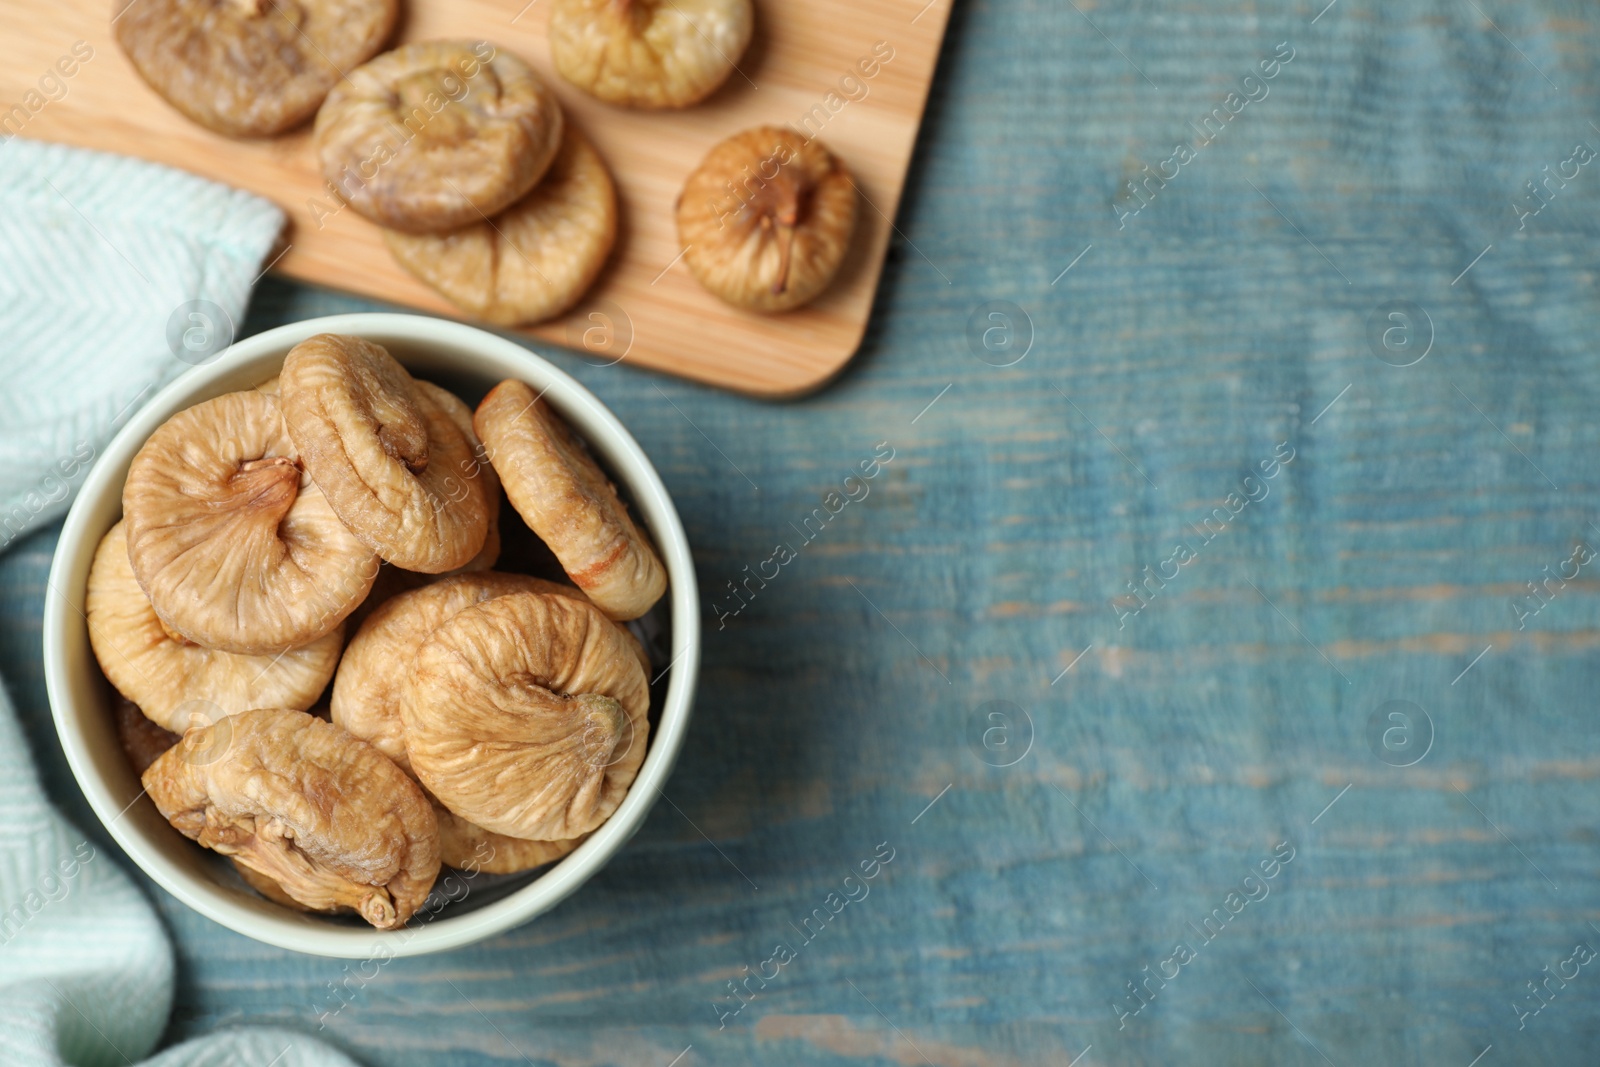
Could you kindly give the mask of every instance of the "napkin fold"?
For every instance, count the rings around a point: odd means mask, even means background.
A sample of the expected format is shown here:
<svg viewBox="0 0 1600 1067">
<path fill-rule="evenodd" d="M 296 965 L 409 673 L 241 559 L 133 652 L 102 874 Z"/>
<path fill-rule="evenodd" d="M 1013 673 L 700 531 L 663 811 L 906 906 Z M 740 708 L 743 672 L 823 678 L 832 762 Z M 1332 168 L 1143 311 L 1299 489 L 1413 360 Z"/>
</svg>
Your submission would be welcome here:
<svg viewBox="0 0 1600 1067">
<path fill-rule="evenodd" d="M 0 552 L 24 532 L 63 514 L 88 468 L 123 421 L 162 385 L 226 347 L 283 224 L 283 212 L 263 199 L 165 167 L 96 152 L 14 139 L 0 143 L 0 489 Z M 48 806 L 12 705 L 0 684 L 0 1067 L 124 1065 L 149 1055 L 165 1030 L 174 997 L 173 949 L 154 909 L 110 856 Z M 153 1067 L 356 1067 L 348 1058 L 306 1035 L 277 1028 L 230 1029 L 176 1046 L 146 1062 Z"/>
<path fill-rule="evenodd" d="M 106 441 L 139 405 L 180 373 L 221 352 L 242 320 L 249 293 L 285 222 L 281 209 L 259 197 L 161 165 L 99 152 L 14 138 L 0 144 L 0 370 L 0 551 L 25 532 L 60 516 Z"/>
<path fill-rule="evenodd" d="M 149 1055 L 165 1028 L 173 1004 L 174 952 L 154 910 L 112 858 L 49 806 L 43 795 L 10 699 L 0 686 L 0 1065 L 20 1067 L 123 1066 Z M 180 1044 L 146 1061 L 146 1067 L 357 1067 L 354 1061 L 305 1034 L 276 1028 L 228 1029 Z"/>
</svg>

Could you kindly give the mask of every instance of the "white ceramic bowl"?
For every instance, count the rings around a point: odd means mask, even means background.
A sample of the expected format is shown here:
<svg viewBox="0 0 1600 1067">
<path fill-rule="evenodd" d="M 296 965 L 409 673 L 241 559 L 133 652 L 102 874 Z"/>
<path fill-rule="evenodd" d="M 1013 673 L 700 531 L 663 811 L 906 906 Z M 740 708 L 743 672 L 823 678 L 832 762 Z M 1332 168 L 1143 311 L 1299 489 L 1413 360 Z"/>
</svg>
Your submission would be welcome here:
<svg viewBox="0 0 1600 1067">
<path fill-rule="evenodd" d="M 495 935 L 546 911 L 576 890 L 637 832 L 670 773 L 689 722 L 699 662 L 699 607 L 693 563 L 680 519 L 655 469 L 627 430 L 589 391 L 556 367 L 509 340 L 457 322 L 404 314 L 350 314 L 285 325 L 234 344 L 210 363 L 183 374 L 135 414 L 98 458 L 66 520 L 52 566 L 43 624 L 43 657 L 53 716 L 70 767 L 100 820 L 135 863 L 182 902 L 233 931 L 282 948 L 328 956 L 381 959 L 451 949 Z M 535 388 L 581 434 L 630 498 L 634 514 L 649 529 L 669 574 L 670 672 L 646 759 L 621 807 L 582 846 L 539 875 L 456 877 L 456 884 L 435 889 L 459 897 L 429 920 L 420 915 L 401 931 L 377 931 L 355 921 L 308 915 L 273 904 L 245 889 L 227 862 L 174 831 L 145 796 L 120 744 L 89 641 L 83 609 L 89 564 L 100 539 L 121 515 L 121 492 L 130 461 L 151 433 L 174 413 L 219 394 L 252 386 L 277 374 L 283 357 L 297 342 L 324 331 L 358 335 L 383 345 L 414 374 L 460 389 L 471 403 L 501 379 L 518 378 Z"/>
</svg>

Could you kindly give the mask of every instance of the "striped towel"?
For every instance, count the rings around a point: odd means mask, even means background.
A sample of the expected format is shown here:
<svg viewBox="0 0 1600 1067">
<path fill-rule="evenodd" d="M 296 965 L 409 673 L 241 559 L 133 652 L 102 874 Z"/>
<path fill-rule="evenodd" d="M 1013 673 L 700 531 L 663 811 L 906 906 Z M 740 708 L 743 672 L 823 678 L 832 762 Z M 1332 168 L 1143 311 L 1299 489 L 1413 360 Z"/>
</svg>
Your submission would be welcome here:
<svg viewBox="0 0 1600 1067">
<path fill-rule="evenodd" d="M 163 167 L 70 148 L 13 140 L 0 144 L 0 367 L 0 549 L 23 531 L 60 515 L 99 450 L 137 405 L 176 374 L 215 355 L 241 317 L 251 286 L 282 225 L 282 213 L 267 201 Z M 174 953 L 154 911 L 117 864 L 47 805 L 11 703 L 0 686 L 0 1067 L 126 1064 L 150 1054 L 167 1025 L 174 989 Z M 243 1065 L 282 1067 L 355 1067 L 349 1059 L 301 1033 L 253 1028 L 222 1031 L 175 1047 L 147 1061 L 160 1067 Z"/>
<path fill-rule="evenodd" d="M 264 261 L 283 226 L 283 212 L 266 200 L 177 170 L 124 157 L 14 138 L 0 143 L 0 365 L 4 370 L 4 389 L 0 389 L 0 550 L 26 531 L 61 516 L 98 452 L 139 404 L 185 369 L 213 358 L 230 341 Z"/>
</svg>

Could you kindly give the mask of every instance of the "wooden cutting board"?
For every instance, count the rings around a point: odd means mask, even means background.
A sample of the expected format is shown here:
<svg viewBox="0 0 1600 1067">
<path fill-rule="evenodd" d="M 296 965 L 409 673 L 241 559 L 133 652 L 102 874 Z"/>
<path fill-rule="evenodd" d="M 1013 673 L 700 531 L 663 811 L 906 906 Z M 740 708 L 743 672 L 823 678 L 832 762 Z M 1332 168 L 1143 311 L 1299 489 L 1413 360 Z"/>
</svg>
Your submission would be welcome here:
<svg viewBox="0 0 1600 1067">
<path fill-rule="evenodd" d="M 488 40 L 527 59 L 555 88 L 566 110 L 596 144 L 615 173 L 623 211 L 617 248 L 596 285 L 570 314 L 531 330 L 539 337 L 583 350 L 590 362 L 635 364 L 759 395 L 798 395 L 826 383 L 853 355 L 863 337 L 952 0 L 756 0 L 758 29 L 738 72 L 709 101 L 683 112 L 635 112 L 603 105 L 561 81 L 550 63 L 545 31 L 550 0 L 404 0 L 400 42 L 447 37 Z M 283 255 L 272 268 L 292 277 L 446 315 L 460 314 L 392 261 L 376 228 L 350 209 L 326 218 L 330 199 L 318 173 L 306 129 L 271 141 L 235 142 L 189 123 L 142 82 L 113 40 L 108 23 L 113 0 L 6 0 L 0 43 L 0 120 L 22 108 L 21 135 L 140 156 L 252 190 L 278 203 L 290 216 Z M 833 287 L 807 308 L 772 317 L 733 309 L 704 292 L 680 260 L 672 210 L 682 182 L 713 144 L 747 126 L 803 123 L 808 132 L 818 134 L 852 168 L 865 200 L 850 255 Z M 51 73 L 78 41 L 94 51 L 69 78 Z M 866 79 L 857 64 L 873 69 L 875 49 L 893 56 Z"/>
</svg>

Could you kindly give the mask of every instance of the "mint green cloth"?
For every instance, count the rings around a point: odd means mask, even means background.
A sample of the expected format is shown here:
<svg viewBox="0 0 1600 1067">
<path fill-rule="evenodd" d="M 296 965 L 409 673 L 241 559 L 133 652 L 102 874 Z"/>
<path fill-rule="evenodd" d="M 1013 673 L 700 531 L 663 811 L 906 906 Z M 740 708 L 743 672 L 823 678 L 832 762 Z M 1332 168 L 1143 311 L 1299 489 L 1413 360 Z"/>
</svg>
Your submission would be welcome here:
<svg viewBox="0 0 1600 1067">
<path fill-rule="evenodd" d="M 64 147 L 13 140 L 0 145 L 0 339 L 6 384 L 0 394 L 0 546 L 65 510 L 80 478 L 121 421 L 163 384 L 207 356 L 205 346 L 170 345 L 167 336 L 172 311 L 197 298 L 209 301 L 200 312 L 237 321 L 282 223 L 282 212 L 264 200 L 162 166 Z M 115 862 L 46 803 L 10 699 L 0 686 L 0 1067 L 127 1064 L 151 1054 L 166 1027 L 174 999 L 174 959 L 170 942 L 153 908 Z M 160 1067 L 243 1065 L 255 1067 L 354 1067 L 351 1060 L 307 1036 L 283 1029 L 231 1029 L 183 1043 L 147 1061 Z"/>
<path fill-rule="evenodd" d="M 73 493 L 111 435 L 146 398 L 225 343 L 242 317 L 250 291 L 283 226 L 283 211 L 262 198 L 161 165 L 59 145 L 14 139 L 0 143 L 0 363 L 5 385 L 0 391 L 0 550 L 27 531 L 64 514 Z"/>
<path fill-rule="evenodd" d="M 46 803 L 8 696 L 0 689 L 0 907 L 0 1065 L 23 1067 L 127 1064 L 150 1054 L 165 1028 L 173 1004 L 174 962 L 171 946 L 154 910 L 113 860 Z M 355 1067 L 353 1061 L 304 1034 L 279 1029 L 249 1028 L 226 1030 L 187 1042 L 150 1059 L 147 1067 L 204 1067 L 223 1064 L 259 1067 Z"/>
</svg>

